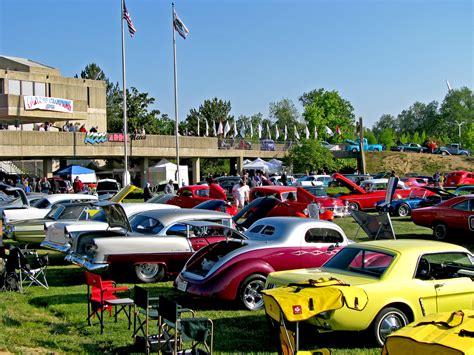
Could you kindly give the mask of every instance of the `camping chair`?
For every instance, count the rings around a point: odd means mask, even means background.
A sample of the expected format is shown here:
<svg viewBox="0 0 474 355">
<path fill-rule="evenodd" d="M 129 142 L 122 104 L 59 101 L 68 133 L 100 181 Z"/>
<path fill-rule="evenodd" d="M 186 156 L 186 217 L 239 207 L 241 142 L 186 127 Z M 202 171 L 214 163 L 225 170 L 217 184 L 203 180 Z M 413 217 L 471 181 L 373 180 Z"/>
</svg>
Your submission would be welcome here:
<svg viewBox="0 0 474 355">
<path fill-rule="evenodd" d="M 393 227 L 390 216 L 388 212 L 381 214 L 373 215 L 357 210 L 350 209 L 349 212 L 354 219 L 359 225 L 356 235 L 354 239 L 357 240 L 358 233 L 361 228 L 365 231 L 369 238 L 374 240 L 381 239 L 396 239 L 395 233 Z"/>
<path fill-rule="evenodd" d="M 182 308 L 175 302 L 164 297 L 160 297 L 159 302 L 159 309 L 161 320 L 160 333 L 164 341 L 160 346 L 159 351 L 170 351 L 174 354 L 189 353 L 198 354 L 202 353 L 207 354 L 212 354 L 213 350 L 213 323 L 211 319 L 205 318 L 198 318 L 194 317 L 194 313 L 191 309 Z M 185 350 L 183 348 L 183 343 L 190 343 L 190 348 Z M 181 317 L 185 313 L 190 313 L 192 317 Z"/>
<path fill-rule="evenodd" d="M 150 301 L 157 301 L 159 298 L 150 298 L 148 290 L 136 285 L 134 287 L 134 330 L 132 335 L 135 339 L 136 344 L 145 344 L 146 354 L 149 354 L 152 347 L 158 340 L 158 336 L 149 334 L 149 320 L 156 320 L 158 325 L 159 315 L 157 305 L 150 304 Z M 140 331 L 143 336 L 136 336 Z"/>
<path fill-rule="evenodd" d="M 107 309 L 112 316 L 112 308 L 114 308 L 114 317 L 116 323 L 118 314 L 123 311 L 128 319 L 128 330 L 131 326 L 131 307 L 135 302 L 130 298 L 130 289 L 127 287 L 116 287 L 115 281 L 109 280 L 102 280 L 99 275 L 87 271 L 85 272 L 86 278 L 88 301 L 88 325 L 91 325 L 91 319 L 95 314 L 99 318 L 101 329 L 101 334 L 103 334 L 104 323 L 103 322 L 103 314 Z M 116 295 L 116 293 L 121 291 L 128 291 L 129 298 L 121 298 Z"/>
<path fill-rule="evenodd" d="M 46 278 L 46 270 L 49 263 L 48 254 L 43 255 L 39 255 L 36 250 L 25 249 L 21 249 L 17 247 L 13 247 L 8 255 L 5 267 L 8 273 L 16 273 L 17 285 L 18 290 L 22 293 L 32 285 L 36 285 L 44 287 L 46 289 L 50 289 Z"/>
</svg>

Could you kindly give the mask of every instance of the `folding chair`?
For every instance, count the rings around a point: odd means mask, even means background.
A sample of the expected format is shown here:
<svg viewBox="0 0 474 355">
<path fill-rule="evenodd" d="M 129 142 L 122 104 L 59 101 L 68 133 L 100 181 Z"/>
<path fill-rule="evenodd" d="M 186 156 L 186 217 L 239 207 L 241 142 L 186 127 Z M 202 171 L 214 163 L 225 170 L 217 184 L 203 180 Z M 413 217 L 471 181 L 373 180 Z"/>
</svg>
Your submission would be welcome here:
<svg viewBox="0 0 474 355">
<path fill-rule="evenodd" d="M 43 255 L 39 255 L 36 250 L 22 249 L 13 246 L 8 256 L 6 264 L 6 268 L 10 273 L 15 272 L 18 283 L 18 290 L 22 293 L 27 290 L 30 286 L 35 285 L 41 286 L 49 290 L 49 286 L 46 277 L 46 270 L 49 263 L 48 254 Z"/>
<path fill-rule="evenodd" d="M 99 275 L 87 271 L 85 272 L 86 278 L 88 301 L 88 325 L 91 325 L 91 318 L 96 314 L 100 322 L 101 330 L 101 334 L 103 334 L 104 323 L 103 320 L 103 314 L 107 309 L 112 317 L 112 307 L 114 310 L 114 317 L 116 323 L 118 314 L 123 311 L 128 319 L 128 329 L 131 329 L 131 306 L 135 303 L 130 297 L 130 289 L 127 287 L 116 287 L 116 283 L 111 280 L 102 280 Z M 121 291 L 128 291 L 129 298 L 121 298 L 116 295 L 116 293 Z"/>
<path fill-rule="evenodd" d="M 135 339 L 135 344 L 145 344 L 146 354 L 149 354 L 152 347 L 151 343 L 159 341 L 158 336 L 156 335 L 150 335 L 149 328 L 149 320 L 157 320 L 157 330 L 159 317 L 157 306 L 159 305 L 153 305 L 149 303 L 158 300 L 158 298 L 149 298 L 149 291 L 139 286 L 134 286 L 134 330 L 132 335 Z M 141 332 L 142 336 L 136 335 Z"/>
<path fill-rule="evenodd" d="M 186 308 L 182 308 L 175 302 L 164 297 L 159 297 L 159 311 L 161 319 L 160 334 L 164 341 L 160 346 L 159 351 L 168 351 L 175 355 L 176 354 L 193 353 L 197 354 L 199 353 L 212 354 L 213 350 L 213 321 L 207 318 L 196 318 L 193 311 Z M 183 348 L 184 343 L 190 343 L 190 349 L 184 350 Z M 190 313 L 192 317 L 183 317 L 183 313 Z M 201 350 L 203 346 L 205 350 Z"/>
</svg>

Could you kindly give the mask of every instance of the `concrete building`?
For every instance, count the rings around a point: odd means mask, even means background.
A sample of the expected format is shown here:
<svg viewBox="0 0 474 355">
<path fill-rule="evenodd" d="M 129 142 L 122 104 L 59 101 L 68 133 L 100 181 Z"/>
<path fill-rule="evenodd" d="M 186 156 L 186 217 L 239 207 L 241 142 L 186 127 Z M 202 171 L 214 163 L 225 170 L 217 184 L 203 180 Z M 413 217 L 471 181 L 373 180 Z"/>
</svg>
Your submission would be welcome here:
<svg viewBox="0 0 474 355">
<path fill-rule="evenodd" d="M 48 122 L 53 124 L 53 130 L 61 130 L 67 120 L 77 126 L 84 124 L 88 131 L 92 126 L 98 127 L 98 131 L 105 132 L 107 128 L 106 111 L 106 82 L 79 78 L 70 78 L 61 76 L 59 69 L 48 66 L 28 59 L 0 55 L 0 124 L 5 128 L 20 130 L 37 130 L 41 124 Z"/>
</svg>

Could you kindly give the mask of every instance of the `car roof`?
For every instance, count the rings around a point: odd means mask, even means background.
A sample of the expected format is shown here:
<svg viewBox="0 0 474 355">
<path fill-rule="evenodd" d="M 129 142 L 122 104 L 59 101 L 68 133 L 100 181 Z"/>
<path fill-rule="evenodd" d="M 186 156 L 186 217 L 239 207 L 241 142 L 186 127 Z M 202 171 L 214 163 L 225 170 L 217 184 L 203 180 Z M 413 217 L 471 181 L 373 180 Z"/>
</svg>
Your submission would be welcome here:
<svg viewBox="0 0 474 355">
<path fill-rule="evenodd" d="M 444 242 L 426 240 L 410 239 L 398 239 L 396 240 L 377 240 L 357 243 L 349 245 L 348 247 L 354 248 L 361 248 L 370 247 L 401 253 L 435 253 L 451 251 L 458 252 L 466 252 L 470 253 L 467 249 L 458 245 Z"/>
<path fill-rule="evenodd" d="M 136 203 L 123 203 L 121 204 L 127 215 L 134 213 L 152 210 L 171 209 L 173 210 L 180 209 L 180 207 L 173 205 L 167 204 L 151 203 L 143 202 L 140 202 Z"/>
<path fill-rule="evenodd" d="M 53 194 L 44 196 L 50 203 L 61 202 L 59 201 L 76 200 L 98 200 L 98 197 L 94 195 L 82 194 Z"/>
<path fill-rule="evenodd" d="M 156 219 L 160 220 L 161 224 L 167 225 L 173 223 L 177 221 L 189 219 L 206 219 L 210 218 L 223 219 L 231 219 L 230 215 L 226 213 L 215 211 L 196 209 L 158 209 L 160 210 L 155 210 L 143 212 L 140 214 Z"/>
<path fill-rule="evenodd" d="M 294 192 L 298 189 L 296 187 L 292 186 L 272 185 L 268 186 L 257 186 L 252 188 L 252 190 L 259 191 L 286 192 Z"/>
</svg>

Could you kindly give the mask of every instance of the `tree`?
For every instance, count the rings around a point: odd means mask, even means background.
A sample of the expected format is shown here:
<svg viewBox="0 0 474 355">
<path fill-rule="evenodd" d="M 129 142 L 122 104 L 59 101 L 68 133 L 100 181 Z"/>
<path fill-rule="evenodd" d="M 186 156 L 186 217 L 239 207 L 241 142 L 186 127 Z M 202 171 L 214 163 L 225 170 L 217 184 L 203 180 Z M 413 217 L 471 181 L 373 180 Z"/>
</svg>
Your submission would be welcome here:
<svg viewBox="0 0 474 355">
<path fill-rule="evenodd" d="M 334 170 L 336 165 L 332 154 L 329 150 L 321 146 L 320 143 L 311 139 L 309 140 L 304 140 L 299 144 L 292 147 L 285 159 L 286 165 L 292 166 L 294 172 L 309 172 L 313 171 L 315 172 L 323 170 L 328 171 Z"/>
<path fill-rule="evenodd" d="M 289 128 L 292 127 L 299 122 L 300 115 L 296 107 L 292 101 L 286 98 L 274 103 L 270 103 L 269 108 L 269 116 L 279 128 L 283 129 L 285 125 Z"/>
<path fill-rule="evenodd" d="M 199 136 L 205 136 L 205 120 L 207 120 L 210 130 L 209 135 L 213 134 L 211 127 L 214 124 L 218 125 L 221 121 L 224 125 L 226 121 L 233 124 L 234 117 L 230 115 L 231 107 L 230 101 L 224 101 L 217 98 L 210 100 L 205 100 L 198 110 L 192 108 L 185 121 L 188 134 L 197 135 L 198 133 L 198 119 L 199 121 Z"/>
<path fill-rule="evenodd" d="M 397 130 L 397 122 L 395 117 L 391 115 L 387 114 L 385 114 L 380 117 L 378 121 L 373 125 L 372 130 L 376 136 L 378 138 L 381 133 L 386 129 L 390 129 L 394 132 L 398 131 Z"/>
<path fill-rule="evenodd" d="M 337 91 L 325 91 L 323 88 L 311 91 L 302 95 L 299 99 L 303 105 L 305 110 L 303 114 L 304 119 L 308 125 L 309 131 L 313 133 L 315 126 L 318 132 L 318 136 L 334 142 L 339 139 L 350 138 L 354 138 L 355 117 L 353 108 L 350 102 L 342 98 Z M 342 134 L 329 138 L 330 136 L 326 134 L 326 125 L 334 132 L 338 125 Z"/>
<path fill-rule="evenodd" d="M 379 133 L 378 138 L 378 142 L 386 147 L 387 150 L 390 150 L 391 147 L 396 145 L 396 138 L 394 130 L 391 128 L 385 128 Z"/>
<path fill-rule="evenodd" d="M 107 82 L 108 85 L 110 83 L 109 82 L 105 74 L 101 68 L 96 64 L 95 63 L 91 63 L 91 64 L 86 65 L 85 69 L 81 72 L 80 77 L 84 79 L 98 80 L 102 80 Z M 77 74 L 75 76 L 77 79 Z"/>
</svg>

